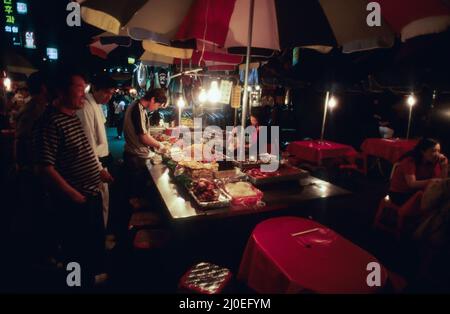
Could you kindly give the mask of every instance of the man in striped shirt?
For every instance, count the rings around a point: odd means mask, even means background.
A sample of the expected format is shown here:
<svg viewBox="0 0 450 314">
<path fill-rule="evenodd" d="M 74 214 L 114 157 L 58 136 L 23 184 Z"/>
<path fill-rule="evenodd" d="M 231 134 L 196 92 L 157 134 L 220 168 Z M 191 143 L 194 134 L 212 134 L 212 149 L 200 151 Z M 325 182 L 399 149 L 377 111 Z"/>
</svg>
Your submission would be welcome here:
<svg viewBox="0 0 450 314">
<path fill-rule="evenodd" d="M 36 158 L 35 162 L 43 176 L 48 181 L 59 229 L 60 243 L 66 263 L 75 262 L 81 264 L 82 286 L 88 286 L 94 283 L 94 279 L 106 277 L 103 273 L 104 243 L 104 230 L 102 212 L 102 203 L 98 187 L 106 176 L 86 136 L 76 111 L 82 108 L 86 84 L 83 76 L 74 72 L 62 73 L 57 83 L 58 96 L 54 107 L 49 108 L 40 120 L 35 132 L 34 143 Z"/>
</svg>

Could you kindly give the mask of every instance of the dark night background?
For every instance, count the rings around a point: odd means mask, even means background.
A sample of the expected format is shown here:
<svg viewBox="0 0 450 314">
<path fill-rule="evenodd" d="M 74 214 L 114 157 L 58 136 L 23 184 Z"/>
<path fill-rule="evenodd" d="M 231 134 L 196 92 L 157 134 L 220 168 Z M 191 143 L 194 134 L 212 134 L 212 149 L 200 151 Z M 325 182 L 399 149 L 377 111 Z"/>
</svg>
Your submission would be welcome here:
<svg viewBox="0 0 450 314">
<path fill-rule="evenodd" d="M 102 71 L 104 67 L 126 64 L 128 56 L 139 57 L 139 45 L 133 45 L 132 49 L 120 48 L 112 52 L 107 61 L 91 55 L 88 46 L 93 37 L 104 32 L 81 21 L 81 27 L 69 27 L 66 22 L 66 18 L 69 13 L 66 8 L 68 0 L 47 0 L 43 1 L 35 0 L 24 0 L 28 5 L 28 13 L 23 24 L 23 28 L 34 31 L 37 49 L 27 49 L 23 47 L 13 48 L 8 41 L 2 39 L 2 50 L 7 52 L 12 50 L 28 59 L 34 67 L 39 69 L 46 68 L 50 69 L 58 64 L 79 66 L 91 73 Z M 53 47 L 58 48 L 59 60 L 55 61 L 43 60 L 46 55 L 46 47 Z M 133 48 L 138 48 L 136 54 Z M 6 33 L 2 32 L 2 37 Z"/>
</svg>

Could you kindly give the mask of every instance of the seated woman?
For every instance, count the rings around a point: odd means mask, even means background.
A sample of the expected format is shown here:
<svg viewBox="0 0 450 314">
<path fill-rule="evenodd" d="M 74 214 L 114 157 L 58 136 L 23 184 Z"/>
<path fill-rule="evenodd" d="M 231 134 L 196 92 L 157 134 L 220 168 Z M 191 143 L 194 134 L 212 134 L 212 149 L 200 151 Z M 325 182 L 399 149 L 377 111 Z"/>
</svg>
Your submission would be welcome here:
<svg viewBox="0 0 450 314">
<path fill-rule="evenodd" d="M 389 193 L 390 198 L 393 203 L 400 206 L 407 202 L 409 198 L 419 190 L 424 190 L 433 180 L 441 178 L 447 178 L 448 174 L 448 158 L 440 153 L 441 148 L 439 142 L 429 138 L 425 138 L 420 140 L 413 150 L 404 155 L 400 160 L 395 168 L 391 179 Z"/>
<path fill-rule="evenodd" d="M 250 126 L 254 126 L 255 130 L 256 131 L 249 135 L 248 143 L 245 143 L 245 150 L 248 151 L 252 147 L 261 144 L 258 140 L 261 126 L 266 126 L 267 124 L 266 119 L 266 115 L 263 108 L 259 107 L 255 107 L 251 109 L 250 118 Z M 236 150 L 239 146 L 240 140 L 237 134 L 237 128 L 234 128 L 232 132 L 232 136 L 230 139 L 231 143 L 227 143 Z M 270 133 L 267 136 L 267 141 L 270 141 Z M 259 148 L 263 151 L 267 150 L 266 146 L 265 148 Z"/>
</svg>

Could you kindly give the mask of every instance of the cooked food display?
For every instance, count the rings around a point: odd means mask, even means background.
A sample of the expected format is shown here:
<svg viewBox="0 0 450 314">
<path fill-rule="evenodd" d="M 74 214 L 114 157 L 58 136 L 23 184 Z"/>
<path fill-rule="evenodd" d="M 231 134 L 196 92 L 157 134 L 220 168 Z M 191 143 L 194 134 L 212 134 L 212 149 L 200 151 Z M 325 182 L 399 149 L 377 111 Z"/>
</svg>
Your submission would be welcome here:
<svg viewBox="0 0 450 314">
<path fill-rule="evenodd" d="M 183 150 L 184 155 L 186 159 L 192 159 L 204 161 L 213 161 L 215 160 L 215 156 L 214 151 L 211 146 L 210 146 L 203 144 L 194 144 L 186 147 Z"/>
<path fill-rule="evenodd" d="M 183 172 L 188 175 L 193 179 L 205 178 L 209 179 L 213 179 L 214 177 L 214 173 L 219 170 L 219 166 L 216 162 L 210 163 L 205 163 L 197 161 L 180 161 L 178 164 L 178 168 L 184 168 Z"/>
<path fill-rule="evenodd" d="M 264 172 L 259 169 L 260 168 L 255 168 L 250 170 L 249 170 L 245 173 L 248 175 L 257 178 L 265 178 L 279 176 L 281 172 L 277 171 L 269 172 Z"/>
<path fill-rule="evenodd" d="M 191 189 L 194 194 L 200 202 L 213 202 L 218 201 L 220 195 L 220 191 L 217 186 L 213 181 L 206 179 L 202 178 L 200 179 L 192 182 L 192 186 Z"/>
<path fill-rule="evenodd" d="M 247 197 L 256 196 L 257 194 L 256 190 L 253 187 L 250 183 L 246 182 L 236 182 L 232 183 L 229 183 L 225 184 L 225 190 L 226 190 L 228 194 L 234 198 Z"/>
<path fill-rule="evenodd" d="M 283 182 L 292 181 L 297 181 L 308 176 L 310 174 L 306 171 L 298 168 L 284 165 L 281 165 L 277 171 L 269 172 L 262 172 L 260 168 L 251 169 L 245 172 L 248 177 L 249 181 L 253 184 L 257 186 L 264 184 Z"/>
<path fill-rule="evenodd" d="M 216 162 L 209 163 L 205 163 L 198 161 L 189 160 L 187 161 L 180 161 L 178 164 L 179 166 L 193 170 L 203 170 L 201 169 L 208 170 L 217 171 L 219 166 L 218 165 Z"/>
</svg>

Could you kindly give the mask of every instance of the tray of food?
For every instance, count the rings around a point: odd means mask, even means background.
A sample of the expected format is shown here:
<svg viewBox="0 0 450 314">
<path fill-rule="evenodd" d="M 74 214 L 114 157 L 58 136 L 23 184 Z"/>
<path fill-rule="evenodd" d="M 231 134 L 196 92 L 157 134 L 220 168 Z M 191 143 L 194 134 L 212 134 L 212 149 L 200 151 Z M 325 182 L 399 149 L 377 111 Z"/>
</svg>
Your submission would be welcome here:
<svg viewBox="0 0 450 314">
<path fill-rule="evenodd" d="M 214 173 L 214 178 L 224 182 L 235 181 L 239 181 L 246 180 L 246 174 L 243 172 L 238 168 L 233 168 L 235 169 L 225 170 L 220 170 Z"/>
<path fill-rule="evenodd" d="M 248 182 L 242 181 L 234 182 L 225 183 L 222 187 L 226 194 L 228 194 L 231 199 L 231 204 L 235 206 L 239 206 L 250 207 L 258 205 L 261 201 L 263 197 L 263 193 L 258 189 Z"/>
<path fill-rule="evenodd" d="M 295 167 L 283 165 L 276 171 L 272 172 L 264 172 L 257 168 L 251 169 L 246 171 L 249 181 L 255 185 L 260 185 L 274 183 L 290 181 L 296 181 L 309 176 L 309 172 Z"/>
<path fill-rule="evenodd" d="M 214 173 L 218 171 L 218 164 L 215 162 L 210 162 L 190 161 L 179 161 L 177 167 L 180 171 L 186 174 L 195 180 L 196 179 L 205 178 L 210 180 L 214 179 Z"/>
<path fill-rule="evenodd" d="M 208 179 L 201 178 L 197 180 L 193 181 L 189 189 L 188 188 L 189 193 L 195 201 L 201 208 L 206 209 L 215 208 L 226 207 L 230 205 L 231 197 L 225 193 L 221 190 L 216 182 Z"/>
<path fill-rule="evenodd" d="M 262 165 L 267 164 L 271 164 L 269 163 L 274 162 L 277 160 L 277 156 L 268 154 L 261 154 L 260 153 L 259 158 L 254 157 L 250 157 L 243 161 L 233 161 L 234 165 L 235 166 L 241 169 L 242 171 L 246 171 L 250 169 L 258 168 Z"/>
</svg>

